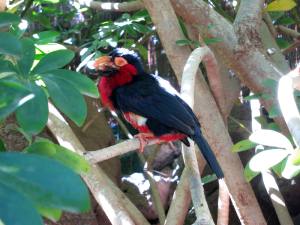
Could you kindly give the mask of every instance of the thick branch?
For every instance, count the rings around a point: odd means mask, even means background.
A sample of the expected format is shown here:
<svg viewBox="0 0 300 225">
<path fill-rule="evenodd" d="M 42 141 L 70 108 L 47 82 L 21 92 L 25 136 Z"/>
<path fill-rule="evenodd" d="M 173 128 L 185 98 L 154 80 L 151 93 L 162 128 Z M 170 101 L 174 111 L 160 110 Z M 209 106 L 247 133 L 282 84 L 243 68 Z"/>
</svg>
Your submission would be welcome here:
<svg viewBox="0 0 300 225">
<path fill-rule="evenodd" d="M 269 78 L 277 80 L 282 76 L 281 71 L 277 68 L 268 60 L 266 56 L 262 54 L 261 50 L 257 48 L 243 49 L 238 41 L 239 37 L 237 37 L 233 29 L 233 27 L 230 23 L 217 13 L 203 1 L 199 0 L 196 1 L 192 0 L 171 0 L 171 1 L 176 12 L 188 23 L 193 24 L 194 27 L 198 29 L 202 38 L 217 38 L 221 40 L 220 42 L 210 45 L 210 47 L 218 58 L 222 60 L 228 68 L 232 69 L 239 77 L 239 79 L 255 93 L 268 93 L 271 91 L 263 85 L 265 80 Z M 274 99 L 263 101 L 263 105 L 269 110 L 278 103 Z M 274 119 L 283 131 L 287 132 L 286 125 L 282 117 L 278 117 Z"/>
<path fill-rule="evenodd" d="M 95 1 L 91 1 L 91 2 L 87 4 L 90 8 L 100 11 L 106 11 L 123 12 L 127 12 L 136 11 L 144 8 L 144 6 L 142 2 L 140 1 L 135 1 L 119 3 L 114 3 Z"/>
<path fill-rule="evenodd" d="M 234 23 L 234 29 L 237 35 L 239 44 L 245 48 L 245 46 L 249 47 L 250 48 L 257 47 L 261 47 L 261 43 L 259 35 L 260 31 L 259 30 L 262 18 L 262 13 L 264 5 L 264 0 L 240 0 L 240 4 Z"/>
<path fill-rule="evenodd" d="M 149 224 L 143 216 L 138 210 L 128 199 L 115 185 L 107 176 L 99 166 L 92 165 L 88 173 L 81 175 L 87 184 L 91 192 L 108 217 L 112 224 L 120 225 L 125 224 Z M 86 151 L 75 135 L 67 123 L 55 107 L 51 104 L 49 104 L 49 117 L 47 125 L 48 127 L 56 138 L 60 145 L 65 147 L 81 155 Z"/>
</svg>

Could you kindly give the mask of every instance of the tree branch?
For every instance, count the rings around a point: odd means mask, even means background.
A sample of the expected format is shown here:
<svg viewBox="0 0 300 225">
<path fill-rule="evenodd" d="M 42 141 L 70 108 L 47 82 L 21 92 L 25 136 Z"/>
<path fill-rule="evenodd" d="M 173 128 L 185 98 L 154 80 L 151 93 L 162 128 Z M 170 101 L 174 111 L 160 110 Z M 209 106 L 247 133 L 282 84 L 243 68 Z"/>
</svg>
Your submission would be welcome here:
<svg viewBox="0 0 300 225">
<path fill-rule="evenodd" d="M 82 175 L 82 176 L 99 205 L 100 205 L 108 217 L 112 224 L 120 225 L 125 224 L 142 224 L 149 225 L 148 221 L 146 220 L 140 212 L 128 199 L 115 185 L 107 176 L 99 166 L 95 165 L 91 165 L 90 171 Z M 68 124 L 62 116 L 54 106 L 49 102 L 49 116 L 47 124 L 48 127 L 56 138 L 58 142 L 61 146 L 65 147 L 81 155 L 86 152 L 84 148 L 75 135 Z"/>
<path fill-rule="evenodd" d="M 282 34 L 284 34 L 293 38 L 299 39 L 300 37 L 300 33 L 294 30 L 281 25 L 280 25 L 276 26 L 276 27 L 279 33 L 280 32 Z"/>
<path fill-rule="evenodd" d="M 136 1 L 117 3 L 113 3 L 96 1 L 93 1 L 86 3 L 89 7 L 98 11 L 103 11 L 122 12 L 130 12 L 139 10 L 144 8 L 144 6 L 142 2 L 140 1 Z"/>
<path fill-rule="evenodd" d="M 199 170 L 196 156 L 194 143 L 192 142 L 191 146 L 189 147 L 184 146 L 183 154 L 185 165 L 189 172 L 190 178 L 190 188 L 192 199 L 196 214 L 198 223 L 201 224 L 213 225 L 214 223 L 212 218 L 206 201 Z M 181 95 L 184 100 L 188 103 L 191 108 L 193 108 L 194 103 L 195 83 L 197 71 L 200 63 L 204 57 L 208 55 L 209 49 L 206 47 L 202 47 L 194 50 L 189 57 L 185 65 L 182 76 L 181 89 Z"/>
<path fill-rule="evenodd" d="M 139 139 L 135 138 L 134 138 L 122 142 L 115 145 L 109 146 L 109 147 L 98 150 L 93 151 L 89 151 L 85 153 L 85 157 L 91 164 L 99 162 L 115 157 L 129 152 L 134 151 L 140 147 L 140 143 Z M 153 139 L 148 142 L 147 145 L 153 145 L 159 143 L 159 139 Z"/>
<path fill-rule="evenodd" d="M 260 32 L 260 26 L 262 18 L 262 14 L 264 5 L 264 0 L 240 0 L 240 4 L 234 23 L 234 28 L 235 32 L 237 35 L 239 44 L 240 44 L 242 49 L 243 48 L 247 47 L 248 48 L 261 47 L 261 42 L 259 34 Z"/>
</svg>

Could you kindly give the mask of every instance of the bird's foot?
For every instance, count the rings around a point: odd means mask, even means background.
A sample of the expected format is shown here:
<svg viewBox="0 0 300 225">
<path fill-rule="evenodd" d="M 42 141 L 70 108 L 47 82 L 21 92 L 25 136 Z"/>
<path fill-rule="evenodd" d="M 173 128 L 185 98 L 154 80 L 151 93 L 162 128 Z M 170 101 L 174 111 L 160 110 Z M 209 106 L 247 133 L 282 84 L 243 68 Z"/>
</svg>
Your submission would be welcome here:
<svg viewBox="0 0 300 225">
<path fill-rule="evenodd" d="M 140 148 L 138 149 L 140 153 L 143 153 L 144 151 L 145 146 L 147 146 L 149 138 L 150 139 L 151 139 L 155 138 L 153 134 L 147 133 L 138 133 L 140 134 L 136 134 L 134 137 L 139 139 L 140 144 Z"/>
</svg>

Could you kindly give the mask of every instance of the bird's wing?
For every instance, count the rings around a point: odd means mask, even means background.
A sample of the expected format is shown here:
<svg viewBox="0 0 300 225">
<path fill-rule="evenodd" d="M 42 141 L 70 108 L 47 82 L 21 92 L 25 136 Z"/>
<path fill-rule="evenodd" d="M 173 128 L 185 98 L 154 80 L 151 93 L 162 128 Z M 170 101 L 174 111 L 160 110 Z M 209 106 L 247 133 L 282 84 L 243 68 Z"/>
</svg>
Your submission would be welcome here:
<svg viewBox="0 0 300 225">
<path fill-rule="evenodd" d="M 127 85 L 117 88 L 113 93 L 114 101 L 118 109 L 124 112 L 131 112 L 156 121 L 179 132 L 192 136 L 194 133 L 195 126 L 199 126 L 199 125 L 192 111 L 186 103 L 181 98 L 160 86 L 158 80 L 149 75 L 142 79 Z"/>
</svg>

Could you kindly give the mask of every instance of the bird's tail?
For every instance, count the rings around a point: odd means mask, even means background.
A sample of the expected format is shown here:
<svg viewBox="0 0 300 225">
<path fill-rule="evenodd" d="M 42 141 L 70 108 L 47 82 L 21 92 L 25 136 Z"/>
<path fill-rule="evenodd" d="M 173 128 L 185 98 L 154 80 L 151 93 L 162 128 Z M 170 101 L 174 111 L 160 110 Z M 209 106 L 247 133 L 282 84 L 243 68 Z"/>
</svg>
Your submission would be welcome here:
<svg viewBox="0 0 300 225">
<path fill-rule="evenodd" d="M 197 132 L 193 138 L 196 143 L 198 146 L 202 154 L 206 160 L 208 164 L 212 170 L 216 175 L 218 179 L 224 178 L 224 175 L 222 170 L 214 154 L 209 145 L 205 139 L 202 135 L 200 129 L 199 132 Z"/>
</svg>

